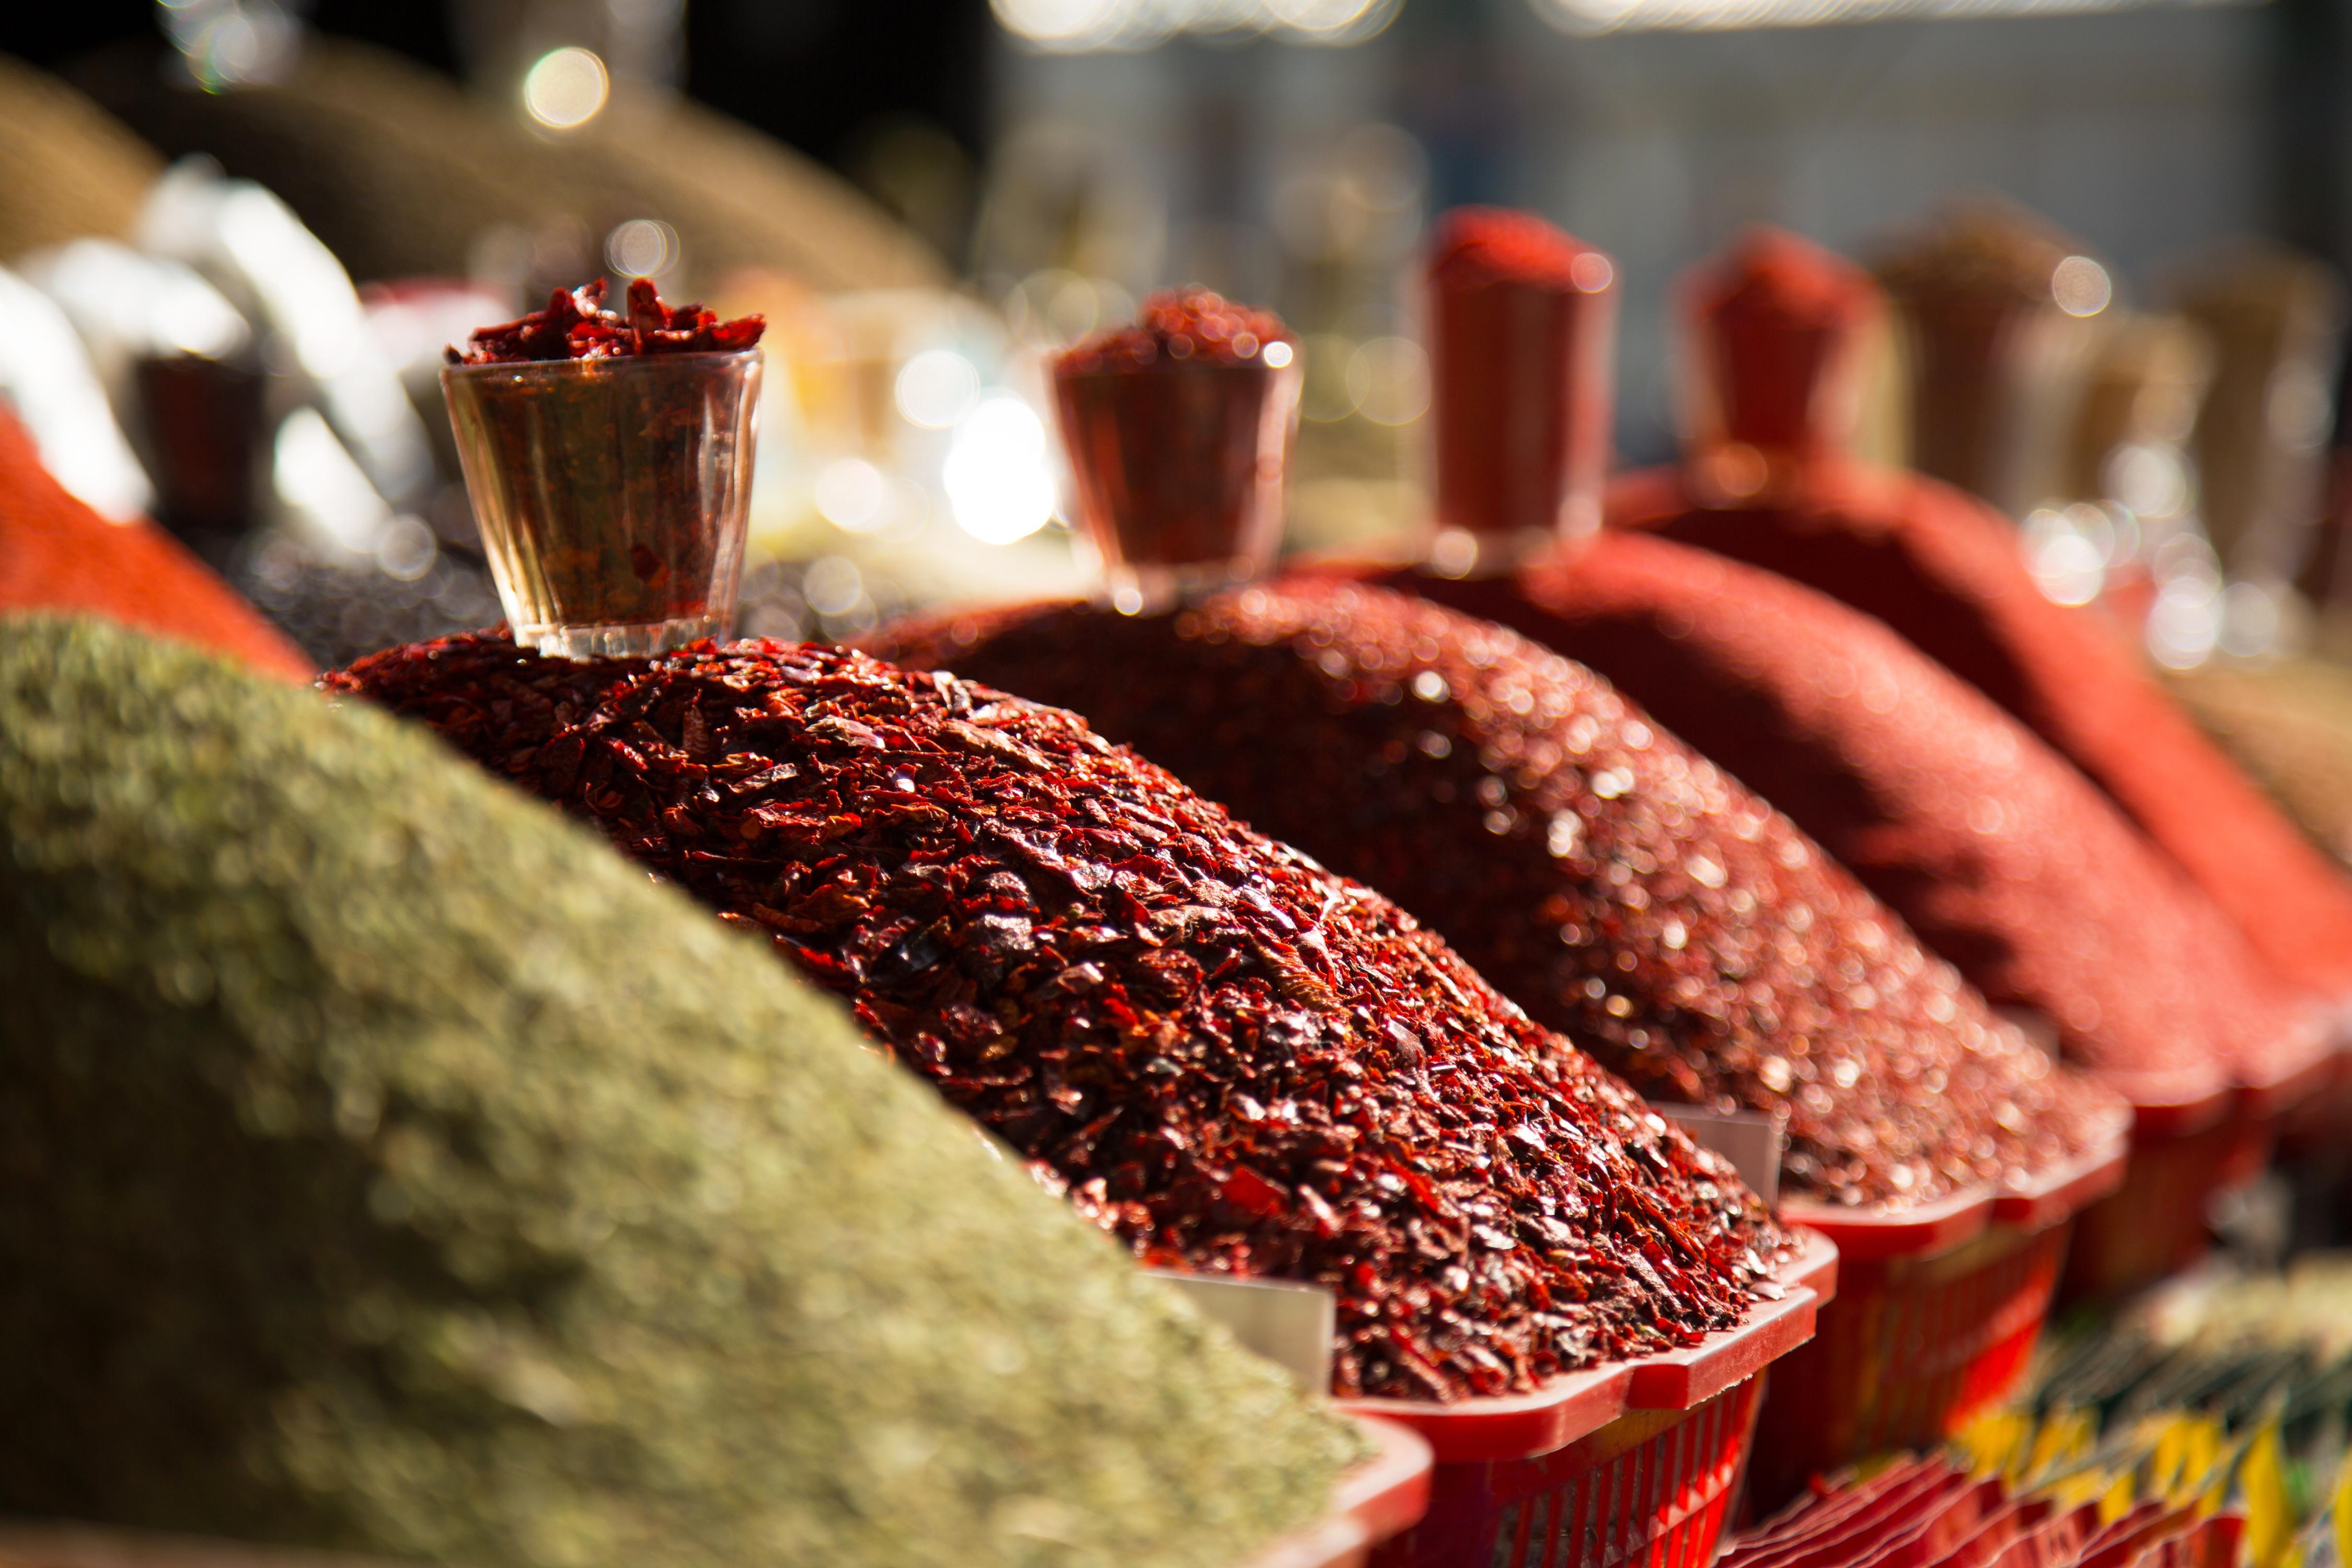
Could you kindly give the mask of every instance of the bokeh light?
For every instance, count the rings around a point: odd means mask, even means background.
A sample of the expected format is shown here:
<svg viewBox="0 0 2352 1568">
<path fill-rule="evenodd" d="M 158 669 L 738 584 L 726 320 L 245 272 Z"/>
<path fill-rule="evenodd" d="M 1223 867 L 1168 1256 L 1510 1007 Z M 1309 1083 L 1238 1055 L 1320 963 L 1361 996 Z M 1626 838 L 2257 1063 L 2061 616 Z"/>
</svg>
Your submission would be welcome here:
<svg viewBox="0 0 2352 1568">
<path fill-rule="evenodd" d="M 953 519 L 967 533 L 987 543 L 1005 545 L 1044 528 L 1053 514 L 1056 496 L 1044 423 L 1027 403 L 1011 393 L 993 393 L 981 399 L 957 424 L 941 479 Z"/>
<path fill-rule="evenodd" d="M 568 46 L 547 53 L 533 64 L 524 77 L 522 91 L 524 108 L 532 120 L 552 130 L 569 131 L 585 124 L 604 109 L 610 94 L 610 79 L 604 62 L 593 50 Z"/>
</svg>

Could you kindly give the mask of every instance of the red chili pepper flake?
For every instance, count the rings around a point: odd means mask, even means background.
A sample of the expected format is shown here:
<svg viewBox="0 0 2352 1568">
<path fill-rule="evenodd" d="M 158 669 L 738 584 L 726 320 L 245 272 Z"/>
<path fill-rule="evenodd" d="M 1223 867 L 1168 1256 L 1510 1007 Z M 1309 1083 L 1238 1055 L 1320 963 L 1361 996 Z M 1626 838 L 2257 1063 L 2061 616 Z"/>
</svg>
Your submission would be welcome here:
<svg viewBox="0 0 2352 1568">
<path fill-rule="evenodd" d="M 625 314 L 601 309 L 606 283 L 600 277 L 574 290 L 554 289 L 547 307 L 512 321 L 475 331 L 463 352 L 452 346 L 444 354 L 451 364 L 486 364 L 674 353 L 734 352 L 756 346 L 764 332 L 764 317 L 751 315 L 723 322 L 698 304 L 664 306 L 651 279 L 639 277 L 628 285 Z"/>
<path fill-rule="evenodd" d="M 1146 299 L 1135 324 L 1090 336 L 1065 353 L 1056 363 L 1056 370 L 1065 374 L 1194 363 L 1235 364 L 1257 359 L 1267 343 L 1296 344 L 1296 339 L 1276 315 L 1229 301 L 1205 288 L 1189 288 L 1160 292 Z"/>
<path fill-rule="evenodd" d="M 494 771 L 598 824 L 621 848 L 770 940 L 807 973 L 852 999 L 865 1026 L 1150 1264 L 1319 1281 L 1339 1298 L 1336 1391 L 1440 1399 L 1526 1389 L 1554 1373 L 1679 1345 L 1738 1321 L 1787 1240 L 1724 1162 L 1685 1142 L 1621 1082 L 1501 998 L 1446 946 L 1383 899 L 1256 833 L 1069 715 L 946 676 L 909 672 L 843 650 L 764 642 L 699 646 L 650 660 L 551 661 L 483 633 L 379 653 L 323 683 L 422 721 Z"/>
<path fill-rule="evenodd" d="M 2263 1082 L 2310 1064 L 2323 1045 L 2305 1002 L 2264 971 L 2237 929 L 2084 778 L 1991 702 L 1870 616 L 1771 574 L 1655 536 L 1612 529 L 1501 579 L 1418 583 L 1419 591 L 1470 614 L 1491 617 L 1591 667 L 1806 830 L 1991 1001 L 2050 1019 L 2065 1060 L 2093 1069 L 2136 1103 L 2180 1102 L 2220 1091 L 2233 1075 Z"/>
<path fill-rule="evenodd" d="M 1785 817 L 1654 723 L 1592 672 L 1498 626 L 1379 588 L 1295 580 L 1236 590 L 1168 616 L 1127 616 L 1071 604 L 953 617 L 885 632 L 877 651 L 916 667 L 942 666 L 1076 711 L 1262 828 L 1401 900 L 1542 1023 L 1567 1034 L 1653 1099 L 1787 1113 L 1789 1190 L 1824 1201 L 1899 1206 L 2049 1168 L 2114 1136 L 2127 1115 L 2120 1100 L 2045 1057 Z"/>
</svg>

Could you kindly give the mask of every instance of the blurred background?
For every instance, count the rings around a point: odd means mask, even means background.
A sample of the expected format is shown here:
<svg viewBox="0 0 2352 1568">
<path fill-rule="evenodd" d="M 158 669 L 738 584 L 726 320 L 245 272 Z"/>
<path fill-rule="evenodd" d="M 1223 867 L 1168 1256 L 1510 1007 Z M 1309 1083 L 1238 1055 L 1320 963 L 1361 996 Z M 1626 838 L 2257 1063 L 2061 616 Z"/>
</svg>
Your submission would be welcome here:
<svg viewBox="0 0 2352 1568">
<path fill-rule="evenodd" d="M 1874 391 L 1867 446 L 1973 488 L 2021 519 L 2021 542 L 2053 598 L 2124 603 L 2170 668 L 2287 654 L 2336 637 L 2343 269 L 2352 265 L 2352 23 L 2341 0 L 19 0 L 0 28 L 0 293 L 18 324 L 0 383 L 61 477 L 105 512 L 157 516 L 325 661 L 495 616 L 433 380 L 443 345 L 593 275 L 656 277 L 666 296 L 768 315 L 770 360 L 745 631 L 849 637 L 904 607 L 1087 584 L 1043 396 L 1043 358 L 1166 285 L 1194 281 L 1280 310 L 1303 339 L 1307 386 L 1288 528 L 1297 548 L 1391 549 L 1423 527 L 1427 372 L 1415 325 L 1415 262 L 1433 216 L 1463 202 L 1532 207 L 1616 257 L 1622 286 L 1616 443 L 1626 463 L 1667 458 L 1675 444 L 1674 277 L 1753 222 L 1780 224 L 1881 268 L 1903 307 Z M 2017 364 L 1974 385 L 1927 371 L 1936 342 L 1970 331 L 1951 290 L 2015 294 L 1999 349 Z"/>
</svg>

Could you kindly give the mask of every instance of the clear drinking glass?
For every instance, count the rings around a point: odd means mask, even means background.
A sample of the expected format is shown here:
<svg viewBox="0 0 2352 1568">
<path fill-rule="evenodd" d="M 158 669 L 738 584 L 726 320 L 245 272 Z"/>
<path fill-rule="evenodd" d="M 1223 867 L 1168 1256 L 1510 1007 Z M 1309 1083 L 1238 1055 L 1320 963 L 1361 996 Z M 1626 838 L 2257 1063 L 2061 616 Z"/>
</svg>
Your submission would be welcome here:
<svg viewBox="0 0 2352 1568">
<path fill-rule="evenodd" d="M 1081 524 L 1101 555 L 1109 597 L 1124 612 L 1163 608 L 1179 598 L 1216 589 L 1260 574 L 1272 563 L 1281 542 L 1288 458 L 1298 419 L 1301 367 L 1295 360 L 1270 365 L 1262 354 L 1242 363 L 1163 359 L 1149 367 L 1087 370 L 1055 367 L 1054 384 L 1059 422 L 1076 487 Z"/>
<path fill-rule="evenodd" d="M 559 657 L 647 656 L 701 638 L 729 635 L 742 573 L 762 362 L 759 349 L 746 351 L 444 367 L 442 379 L 474 513 L 516 643 Z"/>
</svg>

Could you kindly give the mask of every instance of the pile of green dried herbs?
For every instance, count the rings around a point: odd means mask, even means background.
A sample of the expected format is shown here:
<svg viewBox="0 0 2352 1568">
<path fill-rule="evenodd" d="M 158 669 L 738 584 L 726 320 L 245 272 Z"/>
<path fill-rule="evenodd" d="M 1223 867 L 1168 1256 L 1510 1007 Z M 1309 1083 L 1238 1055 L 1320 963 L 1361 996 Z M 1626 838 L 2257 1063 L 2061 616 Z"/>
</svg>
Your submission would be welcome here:
<svg viewBox="0 0 2352 1568">
<path fill-rule="evenodd" d="M 580 830 L 394 723 L 92 622 L 0 620 L 0 1509 L 477 1563 L 1229 1564 L 1321 1510 L 1357 1439 L 1171 1300 L 919 1084 L 861 1046 L 844 1012 Z"/>
</svg>

